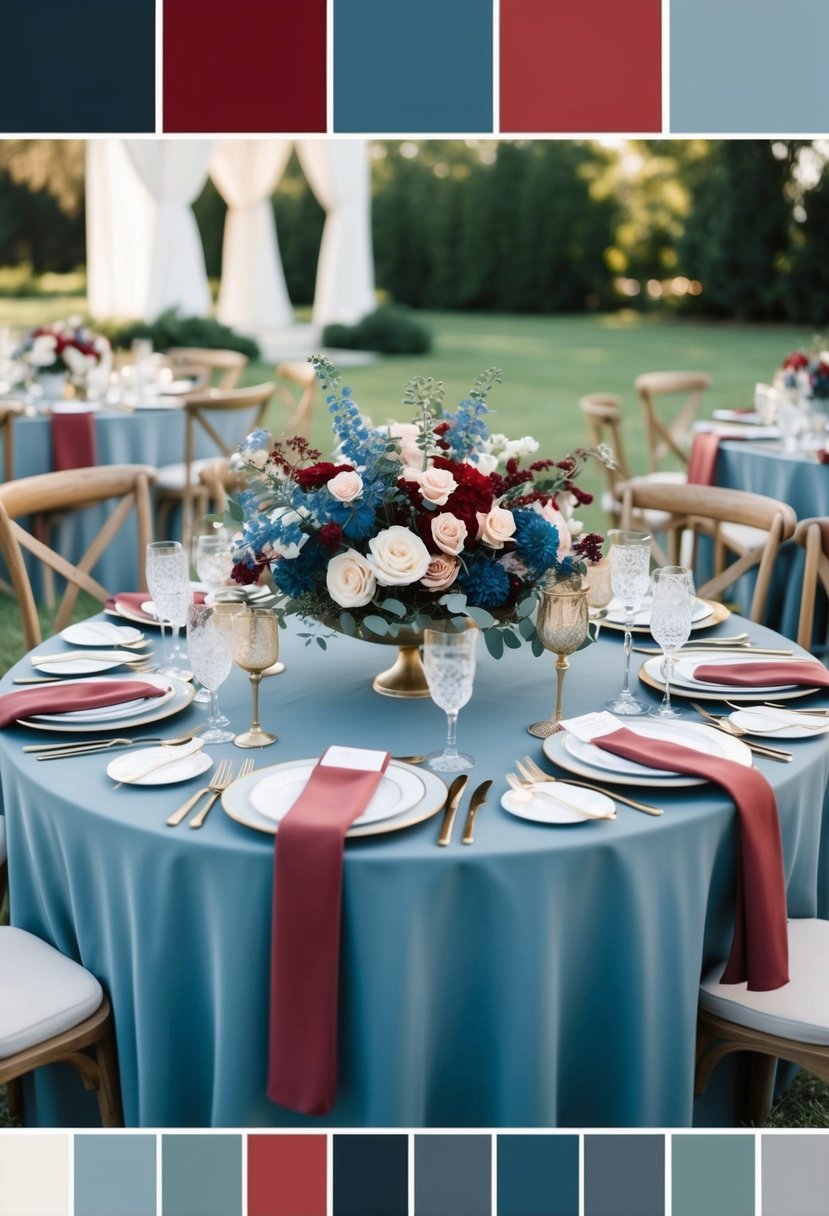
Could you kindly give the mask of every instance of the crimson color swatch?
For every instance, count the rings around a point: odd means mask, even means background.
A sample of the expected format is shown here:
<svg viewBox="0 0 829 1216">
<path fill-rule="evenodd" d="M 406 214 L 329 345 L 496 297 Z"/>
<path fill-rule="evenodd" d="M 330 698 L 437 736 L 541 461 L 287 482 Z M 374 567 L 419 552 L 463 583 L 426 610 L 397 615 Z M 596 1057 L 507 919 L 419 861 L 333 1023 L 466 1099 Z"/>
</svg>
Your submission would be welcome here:
<svg viewBox="0 0 829 1216">
<path fill-rule="evenodd" d="M 326 132 L 326 0 L 164 0 L 163 21 L 163 127 L 167 133 Z"/>
<path fill-rule="evenodd" d="M 500 131 L 505 132 L 657 132 L 661 130 L 661 0 L 500 0 Z"/>
<path fill-rule="evenodd" d="M 248 1136 L 248 1216 L 327 1216 L 327 1144 L 325 1135 L 258 1134 Z"/>
</svg>

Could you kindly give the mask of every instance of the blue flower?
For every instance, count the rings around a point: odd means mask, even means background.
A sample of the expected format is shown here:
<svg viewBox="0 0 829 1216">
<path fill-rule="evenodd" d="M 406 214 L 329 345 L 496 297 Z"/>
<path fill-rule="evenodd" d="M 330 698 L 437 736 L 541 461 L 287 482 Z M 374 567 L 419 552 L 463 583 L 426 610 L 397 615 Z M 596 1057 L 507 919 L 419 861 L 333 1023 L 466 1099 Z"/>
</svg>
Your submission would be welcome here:
<svg viewBox="0 0 829 1216">
<path fill-rule="evenodd" d="M 535 511 L 530 509 L 522 509 L 513 512 L 516 525 L 515 540 L 517 553 L 532 573 L 537 576 L 556 565 L 559 537 L 557 528 Z"/>
<path fill-rule="evenodd" d="M 447 414 L 443 417 L 451 422 L 443 438 L 448 443 L 457 459 L 462 459 L 474 452 L 487 437 L 488 429 L 484 419 L 488 412 L 488 408 L 483 400 L 469 398 L 462 401 L 458 406 L 454 416 Z"/>
<path fill-rule="evenodd" d="M 469 605 L 496 608 L 502 606 L 509 597 L 511 587 L 508 572 L 501 563 L 481 557 L 469 561 L 466 571 L 462 572 L 458 579 L 458 585 L 466 594 Z"/>
<path fill-rule="evenodd" d="M 314 544 L 309 542 L 302 549 L 297 557 L 292 559 L 282 558 L 278 560 L 273 568 L 273 576 L 277 586 L 284 594 L 293 599 L 314 588 L 319 573 L 326 565 L 327 555 Z"/>
</svg>

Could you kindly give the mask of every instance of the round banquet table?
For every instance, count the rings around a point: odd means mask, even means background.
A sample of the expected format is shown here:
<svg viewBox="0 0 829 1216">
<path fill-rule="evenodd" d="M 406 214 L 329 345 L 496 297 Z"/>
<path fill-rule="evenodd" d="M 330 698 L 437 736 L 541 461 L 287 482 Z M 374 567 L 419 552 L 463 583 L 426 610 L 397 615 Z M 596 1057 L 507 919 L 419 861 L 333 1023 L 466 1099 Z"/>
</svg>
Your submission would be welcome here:
<svg viewBox="0 0 829 1216">
<path fill-rule="evenodd" d="M 534 658 L 527 647 L 492 661 L 481 644 L 473 701 L 461 712 L 459 740 L 477 759 L 449 848 L 436 848 L 439 816 L 404 831 L 347 843 L 345 852 L 338 1101 L 327 1118 L 308 1118 L 271 1104 L 265 1097 L 273 838 L 232 821 L 217 804 L 201 831 L 165 827 L 165 819 L 196 785 L 113 789 L 104 755 L 39 764 L 21 745 L 67 737 L 15 726 L 0 733 L 0 777 L 8 831 L 12 922 L 53 943 L 99 976 L 113 999 L 126 1124 L 150 1126 L 677 1126 L 731 1122 L 733 1093 L 715 1089 L 695 1106 L 692 1094 L 697 988 L 701 972 L 729 949 L 734 907 L 737 829 L 735 807 L 715 788 L 641 790 L 640 797 L 665 808 L 659 819 L 619 805 L 617 821 L 553 828 L 514 818 L 498 805 L 516 756 L 542 754 L 524 726 L 548 713 L 554 696 L 552 655 Z M 289 632 L 282 645 L 287 671 L 263 687 L 263 724 L 279 733 L 279 743 L 257 754 L 228 745 L 208 749 L 214 758 L 255 756 L 259 766 L 316 754 L 332 743 L 386 748 L 395 755 L 442 747 L 445 715 L 428 701 L 391 701 L 370 691 L 369 677 L 388 664 L 389 651 L 351 639 L 332 637 L 325 653 Z M 793 743 L 794 763 L 757 762 L 778 793 L 790 916 L 829 915 L 829 737 Z M 570 715 L 599 707 L 619 686 L 622 664 L 620 637 L 604 632 L 598 643 L 573 657 L 564 699 Z M 77 1080 L 43 1069 L 29 1090 L 28 1118 L 42 1125 L 83 1125 L 97 1116 Z M 459 844 L 470 789 L 486 778 L 494 779 L 490 802 L 479 812 L 474 845 Z M 237 730 L 246 727 L 250 706 L 247 681 L 235 670 L 221 698 Z M 205 710 L 194 705 L 166 724 L 168 736 L 198 722 Z M 774 634 L 735 618 L 726 623 L 770 641 Z"/>
</svg>

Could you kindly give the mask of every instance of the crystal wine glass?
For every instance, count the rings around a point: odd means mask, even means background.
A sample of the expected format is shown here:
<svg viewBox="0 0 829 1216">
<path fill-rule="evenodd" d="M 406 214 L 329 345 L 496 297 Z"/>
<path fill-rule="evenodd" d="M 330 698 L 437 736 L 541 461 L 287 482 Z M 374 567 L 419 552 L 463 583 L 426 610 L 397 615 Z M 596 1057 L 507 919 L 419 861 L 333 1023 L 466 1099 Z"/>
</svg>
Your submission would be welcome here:
<svg viewBox="0 0 829 1216">
<path fill-rule="evenodd" d="M 424 669 L 432 700 L 447 713 L 447 741 L 444 751 L 432 753 L 425 762 L 436 772 L 458 772 L 474 767 L 475 762 L 473 758 L 458 751 L 456 741 L 458 711 L 471 699 L 475 671 L 477 630 L 469 629 L 462 633 L 447 633 L 426 629 L 424 633 Z"/>
<path fill-rule="evenodd" d="M 187 611 L 193 599 L 186 556 L 182 543 L 174 541 L 151 542 L 147 547 L 146 560 L 146 574 L 148 586 L 161 625 L 165 621 L 171 623 L 174 645 L 166 664 L 158 669 L 161 673 L 188 679 L 192 676 L 187 666 L 187 656 L 180 645 L 179 630 L 186 625 Z"/>
<path fill-rule="evenodd" d="M 614 596 L 622 603 L 624 612 L 624 681 L 619 695 L 606 705 L 612 712 L 621 716 L 638 715 L 647 712 L 647 706 L 632 694 L 629 687 L 632 644 L 632 632 L 636 613 L 645 597 L 650 583 L 650 536 L 642 531 L 609 530 L 608 539 L 610 543 L 611 583 Z"/>
<path fill-rule="evenodd" d="M 252 696 L 252 718 L 249 730 L 234 737 L 234 745 L 244 748 L 257 748 L 266 746 L 277 741 L 277 736 L 263 730 L 259 718 L 259 691 L 263 672 L 278 659 L 278 634 L 276 617 L 270 608 L 245 606 L 243 611 L 238 612 L 233 616 L 234 636 L 234 657 L 237 664 L 249 673 Z"/>
<path fill-rule="evenodd" d="M 211 597 L 215 601 L 216 593 L 228 582 L 233 566 L 233 560 L 227 536 L 221 531 L 199 535 L 196 540 L 195 551 L 195 566 L 198 577 L 206 586 Z"/>
<path fill-rule="evenodd" d="M 694 593 L 693 576 L 689 569 L 677 566 L 670 566 L 654 570 L 652 577 L 653 583 L 653 599 L 651 613 L 650 632 L 664 653 L 662 669 L 665 681 L 665 695 L 660 705 L 649 712 L 660 719 L 674 719 L 682 716 L 682 711 L 672 707 L 670 699 L 670 685 L 675 660 L 673 655 L 687 640 L 690 634 Z"/>
<path fill-rule="evenodd" d="M 233 615 L 221 610 L 226 606 L 220 605 L 192 604 L 187 611 L 187 641 L 189 660 L 195 677 L 210 693 L 210 710 L 205 730 L 200 737 L 207 743 L 220 743 L 232 741 L 233 732 L 225 728 L 227 721 L 219 712 L 218 689 L 230 674 L 234 653 Z"/>
</svg>

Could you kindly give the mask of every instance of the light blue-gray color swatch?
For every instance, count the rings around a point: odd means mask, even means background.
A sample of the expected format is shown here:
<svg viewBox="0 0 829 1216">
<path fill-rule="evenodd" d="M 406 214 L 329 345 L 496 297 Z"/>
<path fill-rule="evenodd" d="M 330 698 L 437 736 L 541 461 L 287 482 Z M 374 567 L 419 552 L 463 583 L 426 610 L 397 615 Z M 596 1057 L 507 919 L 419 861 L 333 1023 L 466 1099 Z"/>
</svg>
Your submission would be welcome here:
<svg viewBox="0 0 829 1216">
<path fill-rule="evenodd" d="M 762 1140 L 762 1216 L 829 1216 L 829 1140 L 825 1134 L 800 1134 L 794 1135 L 763 1135 Z"/>
<path fill-rule="evenodd" d="M 670 12 L 670 130 L 676 133 L 800 133 L 824 131 L 829 123 L 829 75 L 826 62 L 826 47 L 829 36 L 829 5 L 820 0 L 672 0 Z"/>
<path fill-rule="evenodd" d="M 240 1135 L 185 1135 L 164 1135 L 162 1142 L 162 1216 L 242 1216 L 242 1144 Z"/>
<path fill-rule="evenodd" d="M 74 1216 L 145 1216 L 156 1216 L 156 1136 L 150 1135 L 76 1135 L 74 1139 Z"/>
<path fill-rule="evenodd" d="M 673 1135 L 672 1140 L 672 1216 L 754 1216 L 755 1207 L 754 1188 L 754 1135 L 713 1135 L 687 1136 Z"/>
</svg>

